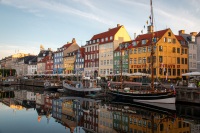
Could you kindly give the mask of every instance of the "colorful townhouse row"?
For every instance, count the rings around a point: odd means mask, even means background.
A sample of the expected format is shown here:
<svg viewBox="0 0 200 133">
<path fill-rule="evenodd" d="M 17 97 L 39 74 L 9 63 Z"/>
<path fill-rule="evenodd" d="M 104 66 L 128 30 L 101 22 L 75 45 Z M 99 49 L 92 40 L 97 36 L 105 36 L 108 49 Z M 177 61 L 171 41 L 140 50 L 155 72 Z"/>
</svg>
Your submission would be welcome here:
<svg viewBox="0 0 200 133">
<path fill-rule="evenodd" d="M 49 47 L 46 51 L 41 44 L 40 49 L 40 53 L 36 56 L 19 53 L 5 58 L 0 61 L 0 68 L 16 69 L 16 75 L 39 74 L 78 74 L 86 76 L 98 77 L 96 76 L 104 77 L 121 73 L 121 71 L 125 73 L 133 73 L 138 72 L 151 73 L 150 64 L 151 60 L 150 56 L 151 50 L 151 44 L 154 43 L 154 72 L 156 76 L 162 79 L 166 78 L 173 79 L 180 78 L 183 73 L 194 71 L 200 71 L 200 58 L 200 54 L 196 51 L 200 50 L 200 33 L 192 32 L 190 34 L 186 34 L 184 30 L 180 30 L 178 35 L 175 35 L 170 28 L 157 31 L 152 31 L 152 27 L 148 25 L 147 33 L 139 35 L 132 40 L 127 31 L 123 25 L 117 24 L 115 28 L 110 28 L 106 31 L 92 36 L 90 40 L 86 41 L 85 45 L 80 47 L 74 38 L 69 42 L 60 47 L 56 51 L 52 51 Z"/>
</svg>

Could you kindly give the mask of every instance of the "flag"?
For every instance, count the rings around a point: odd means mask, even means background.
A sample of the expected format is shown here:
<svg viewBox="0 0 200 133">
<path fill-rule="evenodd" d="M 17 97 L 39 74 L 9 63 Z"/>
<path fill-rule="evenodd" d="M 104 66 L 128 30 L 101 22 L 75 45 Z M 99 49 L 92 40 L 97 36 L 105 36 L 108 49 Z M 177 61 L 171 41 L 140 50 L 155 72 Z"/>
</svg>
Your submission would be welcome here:
<svg viewBox="0 0 200 133">
<path fill-rule="evenodd" d="M 144 24 L 144 28 L 145 30 L 145 26 Z"/>
<path fill-rule="evenodd" d="M 150 21 L 151 20 L 151 16 L 149 16 Z"/>
<path fill-rule="evenodd" d="M 146 22 L 147 26 L 148 24 L 148 19 Z"/>
<path fill-rule="evenodd" d="M 143 34 L 143 30 L 141 30 L 142 35 Z"/>
</svg>

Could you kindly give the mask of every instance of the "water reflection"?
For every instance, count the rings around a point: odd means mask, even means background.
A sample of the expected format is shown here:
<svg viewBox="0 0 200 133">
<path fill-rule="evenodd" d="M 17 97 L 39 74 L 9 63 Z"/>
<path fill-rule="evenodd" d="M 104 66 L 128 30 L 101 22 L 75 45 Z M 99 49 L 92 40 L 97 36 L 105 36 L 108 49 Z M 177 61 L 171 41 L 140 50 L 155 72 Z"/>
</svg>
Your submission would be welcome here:
<svg viewBox="0 0 200 133">
<path fill-rule="evenodd" d="M 9 112 L 4 112 L 3 108 L 4 109 L 7 107 L 15 112 L 16 111 L 20 112 L 26 110 L 31 110 L 34 115 L 30 116 L 29 120 L 26 119 L 26 115 L 27 111 L 17 119 L 25 126 L 22 128 L 26 128 L 31 123 L 32 123 L 30 119 L 37 120 L 39 124 L 35 124 L 35 129 L 40 128 L 42 129 L 39 132 L 54 132 L 55 130 L 61 132 L 84 132 L 88 133 L 92 132 L 101 133 L 128 133 L 164 133 L 168 132 L 172 133 L 176 132 L 187 133 L 193 133 L 200 132 L 200 117 L 199 110 L 200 112 L 200 107 L 187 105 L 177 104 L 176 106 L 172 106 L 148 105 L 144 103 L 129 103 L 118 100 L 107 101 L 102 99 L 82 98 L 84 97 L 66 96 L 65 94 L 57 92 L 46 92 L 42 91 L 38 88 L 19 86 L 8 88 L 0 88 L 0 102 L 2 103 L 0 106 L 0 113 L 5 114 L 5 117 L 9 117 Z M 3 127 L 0 131 L 2 133 L 4 133 L 6 125 L 5 121 L 1 118 L 0 123 Z M 47 124 L 52 126 L 46 129 L 44 123 L 42 123 L 42 119 Z M 11 132 L 16 132 L 17 127 L 13 125 L 8 125 L 14 128 Z M 40 124 L 43 124 L 42 128 Z"/>
</svg>

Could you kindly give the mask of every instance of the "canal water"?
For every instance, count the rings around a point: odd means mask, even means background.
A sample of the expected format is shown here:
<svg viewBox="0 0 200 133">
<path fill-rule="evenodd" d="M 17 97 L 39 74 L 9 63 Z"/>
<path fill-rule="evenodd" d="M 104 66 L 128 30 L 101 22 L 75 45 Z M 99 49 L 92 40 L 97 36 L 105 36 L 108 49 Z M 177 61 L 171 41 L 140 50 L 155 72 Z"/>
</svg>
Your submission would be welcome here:
<svg viewBox="0 0 200 133">
<path fill-rule="evenodd" d="M 44 132 L 51 133 L 200 133 L 200 107 L 196 105 L 183 104 L 156 104 L 138 103 L 123 101 L 119 99 L 107 100 L 111 98 L 103 97 L 93 98 L 70 96 L 63 93 L 45 91 L 41 88 L 25 86 L 16 86 L 4 87 L 0 86 L 0 133 L 40 133 Z"/>
</svg>

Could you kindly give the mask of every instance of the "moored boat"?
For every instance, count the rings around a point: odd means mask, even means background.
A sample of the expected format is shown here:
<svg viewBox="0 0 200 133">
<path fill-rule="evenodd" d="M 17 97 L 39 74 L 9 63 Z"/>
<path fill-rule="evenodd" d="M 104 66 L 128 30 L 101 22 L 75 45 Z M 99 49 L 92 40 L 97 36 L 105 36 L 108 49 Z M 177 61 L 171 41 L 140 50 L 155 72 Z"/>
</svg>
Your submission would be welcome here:
<svg viewBox="0 0 200 133">
<path fill-rule="evenodd" d="M 56 80 L 47 80 L 44 82 L 44 86 L 45 90 L 54 91 L 58 91 L 56 90 L 62 88 L 62 82 L 60 81 L 56 81 L 58 80 L 54 81 Z"/>
<path fill-rule="evenodd" d="M 139 102 L 160 103 L 167 103 L 174 104 L 176 101 L 176 92 L 174 86 L 167 88 L 165 86 L 158 84 L 153 80 L 157 78 L 154 68 L 155 58 L 156 57 L 155 52 L 156 47 L 154 43 L 158 41 L 157 38 L 158 38 L 157 34 L 158 33 L 153 31 L 154 26 L 153 23 L 154 18 L 153 17 L 153 13 L 152 0 L 151 1 L 151 12 L 150 21 L 149 29 L 153 29 L 149 33 L 142 35 L 137 36 L 133 41 L 126 42 L 119 44 L 119 47 L 115 50 L 120 51 L 121 60 L 120 58 L 120 66 L 121 70 L 119 70 L 121 74 L 120 75 L 120 82 L 114 82 L 112 81 L 108 83 L 109 91 L 109 93 L 119 98 L 128 99 L 130 99 L 135 102 Z M 137 82 L 126 82 L 122 80 L 123 70 L 123 58 L 122 60 L 123 52 L 121 51 L 128 51 L 127 48 L 132 48 L 134 43 L 137 44 L 137 43 L 141 45 L 143 41 L 148 42 L 147 44 L 146 42 L 146 46 L 148 46 L 150 52 L 148 56 L 144 57 L 144 61 L 140 61 L 138 64 L 144 63 L 145 65 L 144 66 L 148 66 L 148 71 L 151 79 L 150 83 L 145 83 L 145 84 Z M 146 58 L 148 57 L 149 59 L 149 64 L 147 65 L 145 64 L 147 63 Z M 125 44 L 127 44 L 130 43 L 129 47 Z M 142 69 L 145 69 L 144 71 L 146 71 L 146 67 Z M 141 67 L 140 70 L 137 71 L 141 71 Z"/>
<path fill-rule="evenodd" d="M 98 79 L 90 79 L 90 77 L 85 77 L 80 81 L 71 81 L 67 80 L 63 81 L 63 87 L 65 92 L 74 93 L 78 95 L 87 96 L 85 95 L 95 94 L 101 91 L 101 87 L 99 86 L 97 82 Z"/>
</svg>

